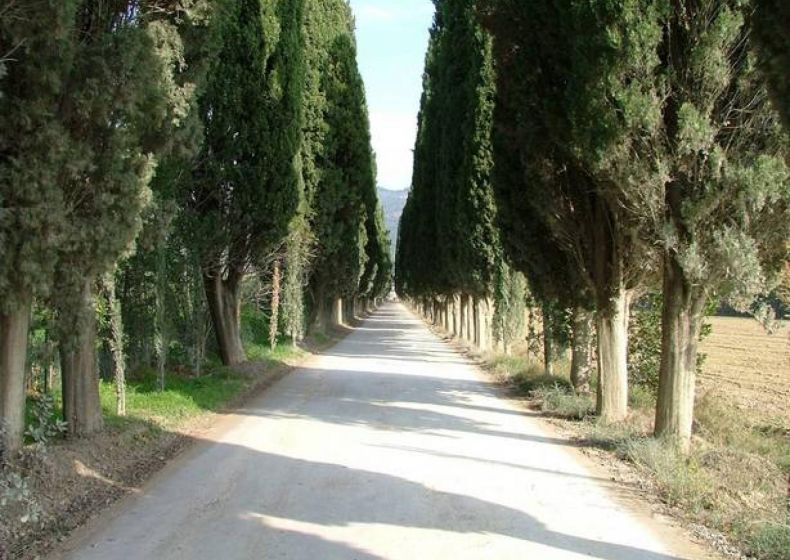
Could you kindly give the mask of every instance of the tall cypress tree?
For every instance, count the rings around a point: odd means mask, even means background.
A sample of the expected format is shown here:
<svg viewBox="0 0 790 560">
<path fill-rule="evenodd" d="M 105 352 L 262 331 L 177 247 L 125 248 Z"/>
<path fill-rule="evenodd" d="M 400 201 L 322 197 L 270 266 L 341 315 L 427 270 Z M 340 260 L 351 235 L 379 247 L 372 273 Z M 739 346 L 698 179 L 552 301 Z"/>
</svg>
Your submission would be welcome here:
<svg viewBox="0 0 790 560">
<path fill-rule="evenodd" d="M 440 129 L 437 123 L 437 89 L 435 76 L 439 69 L 437 60 L 441 34 L 436 21 L 430 31 L 430 38 L 425 60 L 425 70 L 423 74 L 423 84 L 415 145 L 411 188 L 400 221 L 396 258 L 396 289 L 399 295 L 418 299 L 429 298 L 448 291 L 447 272 L 444 259 L 440 259 L 440 244 L 438 240 L 438 215 L 436 210 L 437 194 L 437 179 L 436 158 L 432 156 L 439 144 L 438 140 Z"/>
<path fill-rule="evenodd" d="M 6 7 L 0 22 L 0 58 L 11 53 L 0 76 L 0 233 L 0 381 L 0 416 L 6 427 L 5 449 L 14 450 L 21 445 L 24 428 L 24 383 L 28 328 L 34 294 L 45 295 L 51 286 L 58 240 L 65 225 L 65 203 L 58 179 L 65 163 L 75 157 L 69 132 L 53 111 L 67 89 L 66 74 L 73 60 L 76 45 L 73 40 L 77 1 L 59 2 L 53 7 L 48 1 L 11 4 Z"/>
<path fill-rule="evenodd" d="M 311 226 L 317 242 L 317 254 L 311 274 L 310 287 L 318 314 L 319 323 L 326 322 L 330 304 L 343 297 L 349 302 L 357 294 L 368 257 L 365 250 L 368 241 L 366 200 L 375 199 L 375 171 L 363 83 L 357 65 L 352 13 L 348 4 L 339 0 L 312 4 L 312 20 L 322 41 L 310 63 L 319 82 L 314 92 L 323 98 L 321 118 L 313 120 L 313 135 L 322 139 L 320 143 L 313 143 L 309 157 L 312 161 L 306 164 L 306 176 L 312 199 Z"/>
<path fill-rule="evenodd" d="M 70 133 L 77 157 L 64 166 L 59 181 L 63 191 L 68 221 L 58 245 L 58 260 L 55 278 L 57 295 L 53 302 L 58 310 L 64 413 L 71 433 L 81 435 L 97 430 L 102 424 L 95 359 L 95 321 L 94 300 L 97 281 L 129 247 L 141 225 L 141 212 L 150 199 L 149 183 L 154 170 L 155 158 L 168 139 L 162 133 L 181 105 L 180 93 L 169 89 L 171 69 L 161 55 L 159 30 L 152 23 L 152 6 L 135 2 L 107 4 L 84 0 L 76 12 L 74 41 L 78 48 L 66 78 L 68 87 L 57 109 L 57 116 Z"/>
<path fill-rule="evenodd" d="M 359 296 L 364 299 L 366 303 L 386 295 L 391 285 L 392 263 L 391 263 L 389 234 L 386 229 L 383 210 L 374 191 L 372 198 L 369 196 L 366 202 L 366 217 L 365 224 L 367 235 L 367 243 L 365 249 L 367 260 L 360 284 Z"/>
<path fill-rule="evenodd" d="M 205 287 L 221 357 L 225 364 L 236 364 L 245 359 L 240 333 L 240 291 L 243 275 L 268 252 L 281 245 L 299 208 L 301 185 L 298 167 L 298 156 L 301 144 L 303 71 L 302 54 L 302 0 L 244 0 L 222 3 L 219 34 L 222 47 L 207 75 L 207 83 L 199 102 L 204 131 L 203 147 L 193 174 L 196 187 L 191 196 L 196 236 L 204 241 L 201 249 Z"/>
<path fill-rule="evenodd" d="M 768 99 L 766 84 L 749 49 L 752 15 L 750 5 L 734 0 L 719 2 L 683 2 L 674 7 L 663 22 L 665 39 L 662 47 L 667 95 L 661 108 L 665 132 L 660 149 L 642 149 L 640 155 L 662 158 L 668 173 L 663 185 L 664 210 L 660 224 L 663 268 L 662 348 L 656 423 L 656 434 L 676 438 L 686 449 L 690 442 L 693 416 L 697 345 L 707 298 L 714 293 L 745 309 L 759 293 L 768 293 L 787 259 L 787 240 L 790 235 L 790 171 L 787 164 L 787 137 Z"/>
<path fill-rule="evenodd" d="M 463 2 L 437 2 L 436 15 L 425 65 L 422 103 L 416 144 L 413 182 L 409 205 L 416 211 L 422 224 L 419 236 L 436 240 L 420 250 L 428 252 L 422 259 L 403 261 L 402 265 L 417 274 L 426 267 L 419 262 L 432 264 L 425 273 L 425 291 L 437 294 L 459 291 L 484 297 L 492 294 L 499 250 L 499 244 L 495 221 L 496 212 L 490 180 L 492 166 L 491 129 L 494 95 L 494 82 L 490 39 L 476 21 L 475 2 L 467 0 Z M 410 235 L 408 226 L 404 235 Z"/>
<path fill-rule="evenodd" d="M 654 90 L 638 80 L 653 72 L 658 60 L 649 54 L 659 38 L 656 8 L 648 5 L 593 4 L 569 0 L 553 4 L 524 3 L 511 0 L 485 2 L 488 25 L 494 34 L 498 67 L 498 103 L 509 111 L 512 121 L 497 121 L 517 143 L 518 152 L 512 160 L 521 164 L 529 175 L 501 188 L 529 204 L 547 232 L 565 249 L 565 261 L 572 264 L 594 298 L 597 320 L 600 374 L 598 408 L 605 420 L 622 420 L 627 411 L 626 339 L 629 292 L 650 269 L 649 247 L 640 240 L 641 225 L 633 218 L 656 210 L 658 184 L 652 174 L 652 162 L 631 159 L 629 149 L 634 142 L 647 141 L 658 127 L 652 104 Z M 611 138 L 618 138 L 620 151 L 605 152 L 601 146 Z M 607 95 L 617 98 L 616 104 L 628 105 L 627 112 L 606 106 Z M 631 87 L 619 88 L 630 77 Z"/>
</svg>

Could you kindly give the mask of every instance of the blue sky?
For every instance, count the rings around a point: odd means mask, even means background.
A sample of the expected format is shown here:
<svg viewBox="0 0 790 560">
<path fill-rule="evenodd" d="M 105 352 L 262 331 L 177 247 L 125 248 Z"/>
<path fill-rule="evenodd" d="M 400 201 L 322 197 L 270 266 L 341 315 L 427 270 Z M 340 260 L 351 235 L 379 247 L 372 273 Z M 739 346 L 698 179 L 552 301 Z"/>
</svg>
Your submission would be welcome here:
<svg viewBox="0 0 790 560">
<path fill-rule="evenodd" d="M 383 187 L 397 190 L 409 188 L 412 172 L 412 153 L 416 132 L 416 122 L 422 86 L 422 74 L 428 39 L 428 31 L 433 19 L 433 2 L 429 0 L 349 0 L 356 18 L 359 66 L 365 83 L 371 122 L 371 129 L 378 168 L 378 184 Z"/>
</svg>

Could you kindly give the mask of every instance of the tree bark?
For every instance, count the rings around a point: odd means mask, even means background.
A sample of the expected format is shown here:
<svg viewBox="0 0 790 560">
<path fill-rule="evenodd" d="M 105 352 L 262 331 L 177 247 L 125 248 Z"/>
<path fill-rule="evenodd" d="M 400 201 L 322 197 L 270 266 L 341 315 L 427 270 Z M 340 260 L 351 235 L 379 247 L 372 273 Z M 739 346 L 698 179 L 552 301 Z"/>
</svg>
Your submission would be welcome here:
<svg viewBox="0 0 790 560">
<path fill-rule="evenodd" d="M 490 333 L 490 320 L 489 316 L 490 304 L 489 298 L 481 297 L 474 297 L 474 319 L 475 345 L 482 351 L 486 351 L 490 349 L 491 340 Z"/>
<path fill-rule="evenodd" d="M 597 411 L 601 419 L 605 422 L 618 422 L 626 419 L 628 398 L 627 389 L 627 336 L 629 293 L 624 287 L 620 287 L 613 297 L 608 311 L 598 311 L 596 321 L 598 340 L 598 369 L 599 377 L 598 386 Z"/>
<path fill-rule="evenodd" d="M 0 418 L 5 424 L 5 440 L 0 442 L 0 460 L 5 453 L 16 451 L 22 446 L 25 426 L 25 392 L 24 388 L 28 338 L 32 304 L 32 297 L 26 294 L 22 297 L 13 311 L 0 315 Z"/>
<path fill-rule="evenodd" d="M 116 414 L 120 416 L 126 416 L 126 401 L 125 360 L 123 341 L 123 323 L 120 302 L 116 295 L 114 273 L 108 273 L 103 280 L 102 285 L 108 311 L 109 333 L 109 344 L 112 357 L 113 374 L 116 397 Z"/>
<path fill-rule="evenodd" d="M 237 365 L 247 360 L 241 340 L 240 323 L 241 300 L 240 295 L 241 273 L 231 272 L 226 280 L 219 275 L 211 275 L 204 273 L 204 282 L 209 308 L 222 362 L 227 366 Z"/>
<path fill-rule="evenodd" d="M 272 286 L 271 312 L 268 337 L 271 350 L 275 348 L 277 342 L 278 328 L 281 285 L 281 265 L 280 258 L 276 257 L 273 264 Z"/>
<path fill-rule="evenodd" d="M 459 294 L 454 294 L 452 300 L 452 331 L 453 335 L 457 338 L 461 338 L 461 312 L 460 299 L 461 299 Z"/>
<path fill-rule="evenodd" d="M 86 280 L 79 295 L 79 308 L 68 311 L 75 316 L 68 316 L 62 311 L 59 320 L 66 323 L 60 328 L 65 335 L 60 348 L 64 418 L 67 424 L 69 435 L 73 437 L 85 437 L 101 430 L 103 423 L 98 384 L 99 382 L 96 364 L 96 315 L 93 303 L 92 281 Z"/>
<path fill-rule="evenodd" d="M 332 302 L 331 309 L 331 313 L 330 320 L 332 327 L 339 327 L 343 325 L 343 300 L 340 298 L 335 298 Z"/>
<path fill-rule="evenodd" d="M 475 322 L 474 317 L 474 307 L 473 298 L 469 295 L 465 295 L 465 306 L 466 310 L 465 319 L 465 337 L 468 342 L 474 344 L 475 340 L 475 331 L 474 326 Z"/>
<path fill-rule="evenodd" d="M 554 341 L 552 331 L 552 320 L 550 307 L 547 303 L 542 306 L 543 345 L 544 363 L 544 370 L 546 375 L 553 375 L 554 371 L 553 366 L 555 358 L 554 345 Z"/>
<path fill-rule="evenodd" d="M 491 300 L 489 297 L 481 298 L 481 304 L 483 312 L 482 315 L 482 342 L 484 350 L 490 350 L 493 346 L 493 305 Z"/>
<path fill-rule="evenodd" d="M 468 296 L 465 294 L 461 294 L 460 299 L 460 328 L 459 337 L 463 340 L 468 340 Z"/>
<path fill-rule="evenodd" d="M 166 370 L 170 345 L 169 340 L 169 330 L 167 322 L 167 303 L 166 305 L 168 283 L 167 272 L 167 254 L 164 246 L 160 246 L 157 250 L 156 283 L 156 296 L 155 300 L 156 308 L 155 319 L 156 323 L 155 328 L 155 340 L 157 363 L 158 389 L 161 393 L 165 388 L 165 384 Z"/>
<path fill-rule="evenodd" d="M 593 314 L 582 308 L 577 308 L 574 313 L 573 326 L 573 341 L 571 367 L 570 375 L 572 384 L 577 393 L 590 393 L 590 380 L 593 367 L 592 361 L 593 325 Z"/>
<path fill-rule="evenodd" d="M 685 452 L 689 450 L 691 437 L 695 394 L 696 361 L 700 331 L 703 319 L 705 304 L 704 290 L 690 285 L 686 280 L 681 267 L 675 258 L 669 255 L 665 258 L 664 267 L 662 325 L 662 340 L 658 397 L 656 409 L 655 432 L 656 436 L 665 437 L 675 440 Z"/>
</svg>

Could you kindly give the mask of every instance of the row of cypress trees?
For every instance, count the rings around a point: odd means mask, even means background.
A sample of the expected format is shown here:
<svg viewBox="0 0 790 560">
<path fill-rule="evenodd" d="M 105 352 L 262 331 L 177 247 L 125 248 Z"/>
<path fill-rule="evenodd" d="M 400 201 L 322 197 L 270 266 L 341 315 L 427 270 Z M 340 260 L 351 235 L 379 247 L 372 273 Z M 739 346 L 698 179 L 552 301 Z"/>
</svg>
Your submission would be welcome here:
<svg viewBox="0 0 790 560">
<path fill-rule="evenodd" d="M 457 283 L 456 263 L 464 263 L 463 275 L 478 278 L 491 294 L 491 256 L 503 252 L 505 261 L 527 276 L 532 292 L 543 301 L 573 311 L 574 349 L 588 347 L 590 314 L 594 317 L 598 362 L 598 412 L 605 421 L 621 421 L 627 414 L 627 338 L 630 301 L 640 290 L 657 287 L 663 291 L 662 338 L 656 432 L 689 444 L 693 415 L 697 344 L 707 302 L 712 298 L 746 308 L 758 294 L 771 290 L 788 258 L 790 179 L 787 166 L 787 134 L 768 96 L 767 75 L 779 100 L 787 77 L 776 71 L 776 59 L 762 55 L 779 42 L 773 22 L 780 19 L 776 3 L 729 1 L 664 2 L 651 0 L 524 2 L 517 0 L 468 0 L 464 2 L 439 1 L 428 59 L 413 186 L 400 229 L 395 288 L 407 298 L 440 298 L 469 286 Z M 478 261 L 462 260 L 459 245 L 477 238 Z M 475 211 L 470 214 L 457 206 L 456 197 L 464 197 Z M 465 169 L 472 168 L 474 191 L 470 194 Z M 431 248 L 419 245 L 427 236 L 437 241 Z M 460 54 L 447 62 L 444 47 Z M 457 175 L 436 171 L 447 163 Z M 762 21 L 758 43 L 752 28 Z M 478 63 L 489 69 L 480 75 Z"/>
<path fill-rule="evenodd" d="M 199 372 L 207 334 L 214 330 L 218 355 L 227 366 L 245 361 L 240 318 L 251 277 L 265 287 L 272 342 L 282 333 L 298 340 L 313 321 L 326 322 L 331 305 L 350 314 L 389 291 L 391 271 L 386 230 L 375 188 L 375 171 L 363 85 L 358 71 L 352 13 L 345 0 L 112 0 L 28 0 L 8 4 L 0 15 L 0 327 L 0 412 L 7 451 L 22 444 L 31 309 L 35 322 L 44 316 L 44 335 L 56 345 L 62 377 L 64 414 L 71 435 L 85 435 L 102 428 L 96 363 L 97 349 L 104 341 L 111 350 L 121 414 L 125 365 L 157 365 L 161 388 L 172 349 L 186 348 Z"/>
<path fill-rule="evenodd" d="M 494 103 L 494 80 L 490 37 L 482 31 L 476 17 L 474 1 L 436 2 L 435 22 L 431 32 L 424 75 L 424 88 L 419 115 L 412 186 L 401 220 L 396 260 L 396 288 L 401 295 L 421 300 L 429 306 L 428 312 L 462 336 L 486 348 L 492 343 L 491 310 L 498 272 L 505 266 L 495 221 L 495 208 L 491 180 L 492 164 L 491 128 Z"/>
</svg>

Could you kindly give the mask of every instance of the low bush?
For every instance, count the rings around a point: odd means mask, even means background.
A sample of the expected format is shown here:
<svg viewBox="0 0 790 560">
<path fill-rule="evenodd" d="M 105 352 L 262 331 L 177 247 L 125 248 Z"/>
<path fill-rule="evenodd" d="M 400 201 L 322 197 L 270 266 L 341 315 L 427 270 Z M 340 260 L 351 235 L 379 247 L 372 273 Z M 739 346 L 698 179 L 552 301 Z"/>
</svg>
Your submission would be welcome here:
<svg viewBox="0 0 790 560">
<path fill-rule="evenodd" d="M 691 512 L 697 513 L 711 508 L 713 502 L 715 485 L 713 481 L 694 456 L 687 457 L 673 444 L 652 438 L 634 438 L 625 440 L 621 445 L 619 451 L 625 458 L 639 467 L 647 470 L 655 479 L 662 497 L 670 506 L 679 506 Z"/>
<path fill-rule="evenodd" d="M 557 375 L 547 375 L 543 367 L 537 363 L 518 355 L 495 355 L 488 360 L 488 368 L 499 378 L 512 386 L 517 394 L 532 396 L 541 390 L 557 386 L 566 391 L 572 391 L 572 386 L 567 376 Z"/>
<path fill-rule="evenodd" d="M 566 385 L 555 384 L 541 387 L 535 390 L 534 394 L 541 402 L 541 409 L 556 416 L 574 420 L 582 420 L 594 414 L 595 410 L 595 405 L 591 398 L 587 395 L 576 394 Z"/>
<path fill-rule="evenodd" d="M 762 523 L 754 530 L 750 541 L 752 554 L 759 558 L 766 560 L 786 560 L 790 555 L 790 519 L 786 519 L 784 523 Z"/>
</svg>

